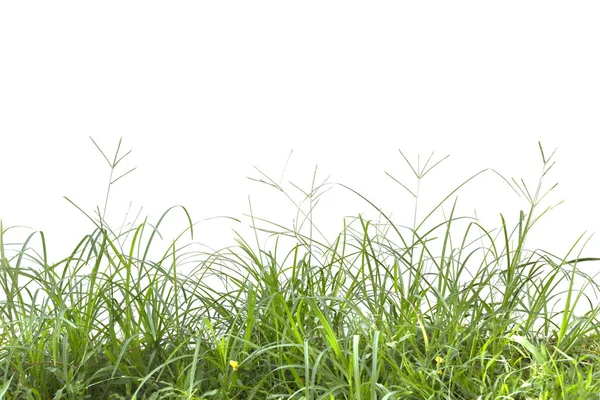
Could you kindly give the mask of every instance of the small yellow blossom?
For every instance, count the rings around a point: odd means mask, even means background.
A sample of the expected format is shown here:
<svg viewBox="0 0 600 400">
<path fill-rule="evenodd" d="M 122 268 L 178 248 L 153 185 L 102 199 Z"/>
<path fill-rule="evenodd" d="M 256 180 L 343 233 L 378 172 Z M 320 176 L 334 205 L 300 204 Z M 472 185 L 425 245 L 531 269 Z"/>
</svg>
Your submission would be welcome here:
<svg viewBox="0 0 600 400">
<path fill-rule="evenodd" d="M 239 367 L 239 362 L 237 361 L 231 360 L 230 363 L 231 368 L 232 366 L 233 371 L 237 371 Z"/>
<path fill-rule="evenodd" d="M 439 369 L 440 364 L 444 363 L 444 358 L 438 355 L 435 359 L 437 369 L 438 367 Z M 438 369 L 437 372 L 440 375 L 442 375 L 442 370 Z"/>
</svg>

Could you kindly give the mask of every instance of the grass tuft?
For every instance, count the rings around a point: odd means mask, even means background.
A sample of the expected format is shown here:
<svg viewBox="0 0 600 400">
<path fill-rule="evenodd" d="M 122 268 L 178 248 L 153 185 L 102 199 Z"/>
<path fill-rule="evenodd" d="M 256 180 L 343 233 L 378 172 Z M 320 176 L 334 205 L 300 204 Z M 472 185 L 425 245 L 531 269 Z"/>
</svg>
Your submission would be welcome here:
<svg viewBox="0 0 600 400">
<path fill-rule="evenodd" d="M 380 215 L 375 221 L 361 215 L 344 219 L 342 231 L 334 238 L 320 238 L 312 214 L 328 184 L 316 185 L 316 170 L 310 189 L 303 190 L 296 220 L 291 228 L 255 216 L 250 203 L 249 223 L 255 236 L 251 242 L 236 232 L 236 245 L 215 251 L 198 251 L 184 240 L 193 238 L 193 219 L 184 207 L 170 208 L 153 225 L 146 220 L 113 231 L 105 221 L 110 187 L 134 169 L 118 174 L 117 165 L 130 153 L 120 156 L 121 141 L 112 159 L 94 142 L 111 169 L 103 210 L 90 215 L 67 199 L 91 220 L 92 232 L 79 241 L 70 255 L 56 263 L 48 262 L 44 234 L 36 231 L 17 247 L 5 241 L 11 229 L 0 225 L 0 399 L 290 399 L 315 400 L 338 399 L 587 399 L 600 393 L 600 349 L 597 300 L 591 297 L 599 288 L 593 277 L 585 273 L 581 264 L 600 260 L 580 257 L 585 238 L 580 237 L 563 258 L 542 250 L 528 251 L 526 244 L 535 223 L 553 207 L 542 208 L 543 201 L 555 185 L 545 190 L 544 179 L 554 163 L 539 144 L 542 161 L 540 177 L 533 189 L 522 180 L 503 180 L 528 201 L 511 228 L 510 217 L 500 214 L 499 229 L 488 230 L 475 218 L 456 216 L 456 199 L 448 216 L 433 224 L 430 220 L 461 188 L 486 171 L 472 175 L 443 198 L 421 221 L 417 217 L 420 181 L 446 158 L 415 166 L 400 152 L 417 180 L 414 189 L 387 174 L 416 200 L 411 228 L 398 224 L 365 196 L 344 185 L 338 185 L 361 198 Z M 184 231 L 160 252 L 161 223 L 176 210 L 184 211 Z M 254 180 L 290 196 L 282 187 L 259 170 L 262 178 Z M 586 301 L 590 310 L 580 316 L 575 312 L 577 305 Z M 549 307 L 562 301 L 559 312 Z M 40 246 L 33 248 L 33 238 L 39 238 Z M 261 246 L 259 235 L 270 239 Z"/>
</svg>

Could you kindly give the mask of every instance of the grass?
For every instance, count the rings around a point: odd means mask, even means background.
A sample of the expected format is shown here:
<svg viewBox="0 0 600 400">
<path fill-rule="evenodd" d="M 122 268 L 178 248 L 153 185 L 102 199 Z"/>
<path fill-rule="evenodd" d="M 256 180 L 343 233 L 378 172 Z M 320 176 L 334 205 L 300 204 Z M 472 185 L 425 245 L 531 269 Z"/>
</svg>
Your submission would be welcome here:
<svg viewBox="0 0 600 400">
<path fill-rule="evenodd" d="M 590 296 L 599 286 L 583 271 L 582 264 L 600 261 L 575 255 L 580 239 L 563 258 L 541 250 L 527 251 L 526 240 L 537 220 L 553 207 L 538 210 L 547 193 L 542 182 L 553 164 L 540 145 L 542 172 L 534 191 L 521 180 L 505 181 L 526 198 L 527 206 L 511 230 L 502 215 L 500 229 L 486 230 L 477 219 L 455 216 L 456 202 L 438 224 L 429 222 L 458 191 L 481 172 L 463 182 L 419 222 L 415 206 L 412 227 L 400 226 L 369 200 L 343 184 L 379 214 L 379 220 L 367 220 L 361 215 L 343 220 L 343 229 L 332 241 L 316 237 L 317 228 L 311 216 L 326 186 L 313 184 L 297 207 L 300 225 L 289 228 L 249 214 L 254 237 L 247 239 L 236 233 L 236 245 L 212 252 L 198 251 L 183 241 L 193 237 L 194 224 L 185 207 L 169 209 L 154 225 L 145 220 L 114 232 L 105 221 L 106 207 L 88 216 L 94 230 L 77 244 L 71 254 L 57 263 L 48 263 L 43 232 L 34 233 L 17 249 L 5 243 L 10 230 L 0 224 L 0 285 L 4 294 L 0 307 L 0 399 L 355 399 L 599 399 L 600 387 L 598 306 L 579 316 L 574 307 L 585 300 L 597 304 Z M 174 213 L 185 216 L 185 230 L 158 254 L 161 223 Z M 404 157 L 416 177 L 416 189 L 395 180 L 419 203 L 418 184 L 436 164 L 417 169 Z M 112 160 L 98 147 L 111 169 L 107 198 L 111 186 L 130 171 L 114 179 L 121 157 L 120 144 Z M 292 198 L 281 186 L 264 175 L 256 179 Z M 259 235 L 268 235 L 268 245 L 260 245 Z M 549 306 L 561 301 L 559 312 Z M 579 279 L 586 284 L 579 289 L 574 283 Z M 42 244 L 32 247 L 34 237 Z"/>
</svg>

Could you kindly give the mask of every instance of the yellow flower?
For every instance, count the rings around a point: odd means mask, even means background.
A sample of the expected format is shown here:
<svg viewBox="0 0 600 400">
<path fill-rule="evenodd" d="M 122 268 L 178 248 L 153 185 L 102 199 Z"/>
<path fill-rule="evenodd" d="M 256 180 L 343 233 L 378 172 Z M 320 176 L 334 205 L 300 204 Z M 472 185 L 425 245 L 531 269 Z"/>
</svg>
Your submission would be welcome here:
<svg viewBox="0 0 600 400">
<path fill-rule="evenodd" d="M 230 363 L 231 368 L 232 366 L 233 371 L 237 371 L 239 367 L 239 362 L 237 361 L 231 360 Z"/>
<path fill-rule="evenodd" d="M 436 368 L 439 368 L 440 364 L 444 363 L 444 358 L 438 355 L 435 359 L 436 364 Z M 442 370 L 438 369 L 437 372 L 440 375 L 442 375 Z"/>
</svg>

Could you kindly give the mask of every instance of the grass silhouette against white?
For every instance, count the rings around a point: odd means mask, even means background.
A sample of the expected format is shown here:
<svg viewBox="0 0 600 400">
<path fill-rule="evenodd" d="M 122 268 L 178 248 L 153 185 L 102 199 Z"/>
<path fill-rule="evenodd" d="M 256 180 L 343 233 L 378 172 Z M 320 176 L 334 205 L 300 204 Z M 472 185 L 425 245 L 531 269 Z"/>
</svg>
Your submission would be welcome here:
<svg viewBox="0 0 600 400">
<path fill-rule="evenodd" d="M 36 231 L 17 247 L 6 243 L 11 229 L 0 225 L 0 286 L 5 297 L 0 304 L 0 398 L 9 399 L 383 399 L 585 399 L 600 394 L 598 301 L 590 296 L 600 287 L 582 268 L 583 262 L 598 262 L 598 258 L 581 258 L 576 252 L 581 237 L 562 258 L 545 251 L 528 251 L 525 241 L 536 223 L 551 207 L 539 209 L 551 189 L 544 189 L 544 178 L 554 164 L 539 145 L 543 170 L 534 191 L 521 180 L 504 181 L 525 197 L 528 209 L 520 213 L 516 226 L 510 228 L 501 214 L 499 230 L 486 229 L 475 218 L 455 216 L 456 199 L 448 216 L 433 225 L 430 220 L 464 185 L 485 171 L 477 173 L 459 185 L 419 222 L 417 215 L 420 182 L 438 163 L 429 159 L 423 168 L 413 166 L 401 152 L 416 177 L 416 188 L 390 177 L 416 199 L 412 228 L 397 224 L 365 196 L 342 184 L 380 214 L 377 222 L 359 216 L 344 219 L 342 231 L 334 238 L 317 238 L 318 226 L 311 216 L 328 184 L 312 185 L 296 205 L 298 212 L 292 229 L 251 213 L 248 217 L 255 237 L 235 236 L 237 245 L 214 251 L 199 251 L 184 240 L 193 239 L 194 225 L 185 206 L 168 209 L 155 223 L 131 221 L 114 230 L 105 221 L 111 186 L 132 171 L 118 174 L 121 142 L 111 159 L 96 145 L 111 169 L 104 208 L 87 215 L 93 228 L 62 261 L 52 264 L 47 261 L 44 234 Z M 183 211 L 185 229 L 155 258 L 161 224 L 167 218 L 180 218 Z M 294 202 L 281 185 L 263 174 L 257 180 L 285 194 Z M 575 306 L 586 299 L 590 305 L 588 313 L 576 315 Z M 260 245 L 259 235 L 269 235 L 271 246 Z M 575 284 L 578 278 L 586 283 L 579 289 Z M 568 283 L 566 291 L 559 288 L 560 281 Z M 550 306 L 561 300 L 559 311 Z"/>
</svg>

